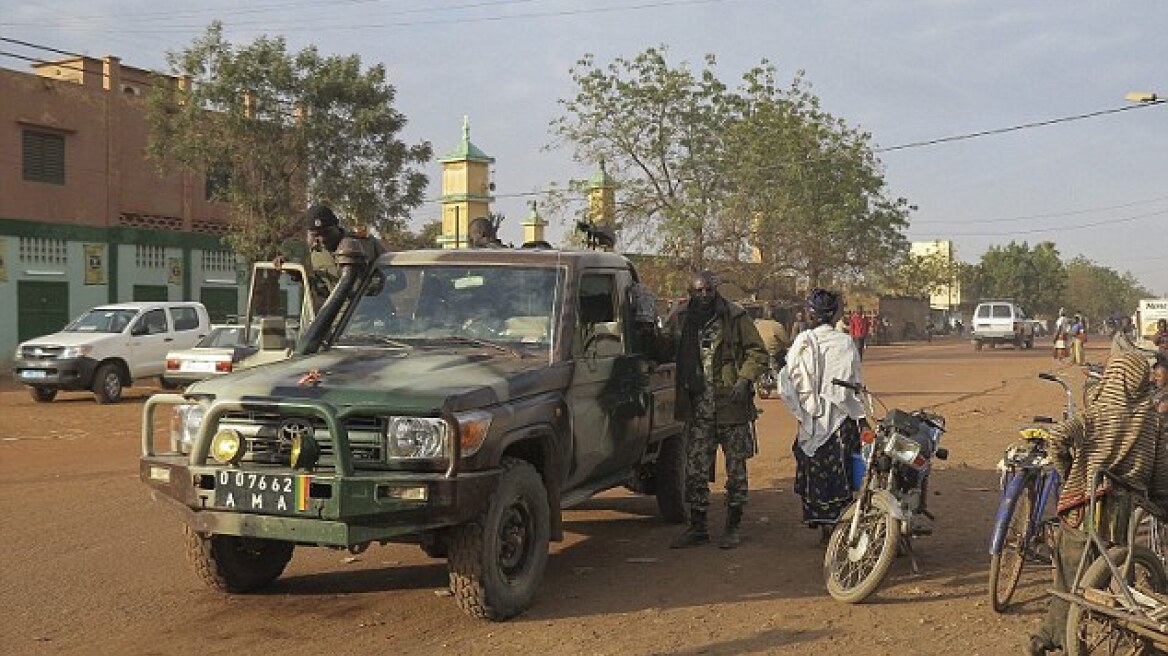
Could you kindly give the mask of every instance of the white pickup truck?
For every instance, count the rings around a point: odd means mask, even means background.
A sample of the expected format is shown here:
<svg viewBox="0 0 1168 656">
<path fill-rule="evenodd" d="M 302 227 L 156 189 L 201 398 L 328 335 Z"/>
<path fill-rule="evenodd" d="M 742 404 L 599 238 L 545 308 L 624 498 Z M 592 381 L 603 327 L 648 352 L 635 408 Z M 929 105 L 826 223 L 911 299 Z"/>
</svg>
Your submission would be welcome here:
<svg viewBox="0 0 1168 656">
<path fill-rule="evenodd" d="M 29 386 L 32 397 L 38 402 L 51 402 L 60 390 L 92 390 L 98 403 L 115 403 L 121 399 L 123 389 L 135 380 L 162 375 L 166 353 L 171 349 L 191 347 L 210 331 L 210 322 L 205 306 L 196 302 L 159 302 L 118 303 L 99 306 L 88 311 L 69 324 L 60 332 L 32 339 L 20 344 L 16 351 L 12 370 L 16 381 Z"/>
</svg>

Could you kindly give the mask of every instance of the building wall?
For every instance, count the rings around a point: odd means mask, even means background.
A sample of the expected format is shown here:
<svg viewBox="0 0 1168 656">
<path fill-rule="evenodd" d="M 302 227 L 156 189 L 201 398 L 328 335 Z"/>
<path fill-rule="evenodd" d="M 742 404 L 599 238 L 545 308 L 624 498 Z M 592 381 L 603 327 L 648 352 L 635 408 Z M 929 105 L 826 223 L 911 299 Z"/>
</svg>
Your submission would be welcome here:
<svg viewBox="0 0 1168 656">
<path fill-rule="evenodd" d="M 228 230 L 229 212 L 225 204 L 205 200 L 205 176 L 191 173 L 161 174 L 146 156 L 148 133 L 145 97 L 154 81 L 147 71 L 123 66 L 115 57 L 101 59 L 75 58 L 38 66 L 32 74 L 0 68 L 0 215 L 0 303 L 14 311 L 0 313 L 0 367 L 10 363 L 19 333 L 18 291 L 22 281 L 54 281 L 67 283 L 67 315 L 72 318 L 95 305 L 132 299 L 135 285 L 164 286 L 170 300 L 199 300 L 200 290 L 209 287 L 237 287 L 240 305 L 246 301 L 242 268 L 221 238 Z M 28 181 L 23 174 L 23 134 L 27 130 L 64 136 L 64 184 Z"/>
</svg>

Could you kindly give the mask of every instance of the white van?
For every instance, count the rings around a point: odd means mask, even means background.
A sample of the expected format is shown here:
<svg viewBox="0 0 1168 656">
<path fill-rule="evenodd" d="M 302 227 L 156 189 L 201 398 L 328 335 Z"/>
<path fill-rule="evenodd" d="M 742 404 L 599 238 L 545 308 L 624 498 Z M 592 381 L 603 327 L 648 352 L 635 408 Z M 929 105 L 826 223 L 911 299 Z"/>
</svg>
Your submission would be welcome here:
<svg viewBox="0 0 1168 656">
<path fill-rule="evenodd" d="M 30 387 L 31 396 L 38 402 L 51 402 L 60 390 L 91 390 L 99 403 L 114 403 L 121 399 L 123 388 L 136 380 L 163 374 L 166 353 L 172 349 L 192 347 L 209 332 L 209 317 L 204 305 L 196 302 L 161 302 L 129 302 L 104 305 L 91 309 L 66 326 L 61 332 L 32 339 L 20 344 L 16 350 L 13 371 L 15 380 Z"/>
<path fill-rule="evenodd" d="M 976 350 L 981 350 L 985 344 L 992 348 L 999 344 L 1009 344 L 1017 348 L 1032 348 L 1034 341 L 1034 321 L 1028 317 L 1023 309 L 1010 300 L 989 300 L 980 302 L 973 313 L 971 325 L 971 340 Z"/>
</svg>

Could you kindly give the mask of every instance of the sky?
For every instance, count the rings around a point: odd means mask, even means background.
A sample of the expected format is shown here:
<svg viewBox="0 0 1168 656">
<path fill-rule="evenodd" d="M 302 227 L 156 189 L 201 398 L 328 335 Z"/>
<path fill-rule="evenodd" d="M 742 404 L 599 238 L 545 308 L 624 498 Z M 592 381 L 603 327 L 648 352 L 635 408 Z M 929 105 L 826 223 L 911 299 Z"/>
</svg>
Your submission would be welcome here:
<svg viewBox="0 0 1168 656">
<path fill-rule="evenodd" d="M 507 216 L 499 236 L 518 243 L 532 193 L 593 176 L 595 164 L 573 162 L 571 147 L 556 147 L 548 124 L 563 113 L 558 102 L 575 94 L 569 70 L 584 54 L 603 64 L 665 45 L 670 63 L 699 69 L 706 53 L 716 56 L 718 77 L 731 84 L 765 58 L 789 81 L 802 70 L 825 110 L 869 134 L 885 169 L 889 195 L 916 205 L 907 235 L 912 240 L 952 239 L 958 260 L 975 264 L 989 247 L 1052 240 L 1065 260 L 1079 256 L 1122 273 L 1129 272 L 1151 291 L 1168 297 L 1168 292 L 1168 145 L 1168 104 L 1139 104 L 1124 99 L 1132 91 L 1168 96 L 1168 3 L 1162 0 L 1029 2 L 982 0 L 477 0 L 204 0 L 66 0 L 52 3 L 0 0 L 0 37 L 96 57 L 115 54 L 126 65 L 166 72 L 166 53 L 181 51 L 215 19 L 224 22 L 227 40 L 243 45 L 260 35 L 283 36 L 293 51 L 313 44 L 324 54 L 359 55 L 366 65 L 383 64 L 397 93 L 395 107 L 410 121 L 401 136 L 408 143 L 430 141 L 438 157 L 459 144 L 464 116 L 469 118 L 471 142 L 494 158 L 495 210 Z M 53 58 L 55 53 L 1 41 L 0 67 L 25 70 L 29 62 L 18 57 Z M 412 213 L 414 228 L 441 215 L 432 199 Z M 434 161 L 424 168 L 432 182 L 426 198 L 439 197 L 440 165 Z M 553 241 L 563 236 L 565 217 L 551 217 Z"/>
</svg>

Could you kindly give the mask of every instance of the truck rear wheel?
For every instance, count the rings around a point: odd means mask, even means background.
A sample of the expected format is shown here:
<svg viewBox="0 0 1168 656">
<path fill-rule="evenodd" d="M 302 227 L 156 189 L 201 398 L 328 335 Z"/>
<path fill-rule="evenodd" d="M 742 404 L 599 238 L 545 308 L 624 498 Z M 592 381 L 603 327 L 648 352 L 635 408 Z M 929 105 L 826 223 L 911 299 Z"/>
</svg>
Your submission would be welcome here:
<svg viewBox="0 0 1168 656">
<path fill-rule="evenodd" d="M 685 452 L 683 435 L 663 440 L 656 463 L 654 475 L 655 485 L 655 494 L 659 512 L 664 519 L 671 523 L 685 522 L 688 517 L 684 494 L 685 484 Z"/>
<path fill-rule="evenodd" d="M 92 390 L 98 403 L 102 404 L 117 403 L 122 399 L 123 385 L 121 374 L 117 365 L 108 362 L 98 367 L 94 377 Z"/>
<path fill-rule="evenodd" d="M 517 458 L 505 457 L 502 463 L 503 472 L 486 508 L 468 523 L 450 530 L 448 566 L 450 588 L 460 608 L 473 617 L 498 621 L 514 617 L 528 608 L 539 586 L 547 563 L 550 532 L 550 516 L 546 492 L 540 475 L 530 463 Z"/>
<path fill-rule="evenodd" d="M 246 593 L 261 589 L 269 585 L 281 575 L 293 555 L 294 543 L 263 539 L 224 535 L 208 535 L 195 532 L 188 526 L 184 526 L 187 557 L 201 580 L 212 588 L 228 593 Z"/>
</svg>

